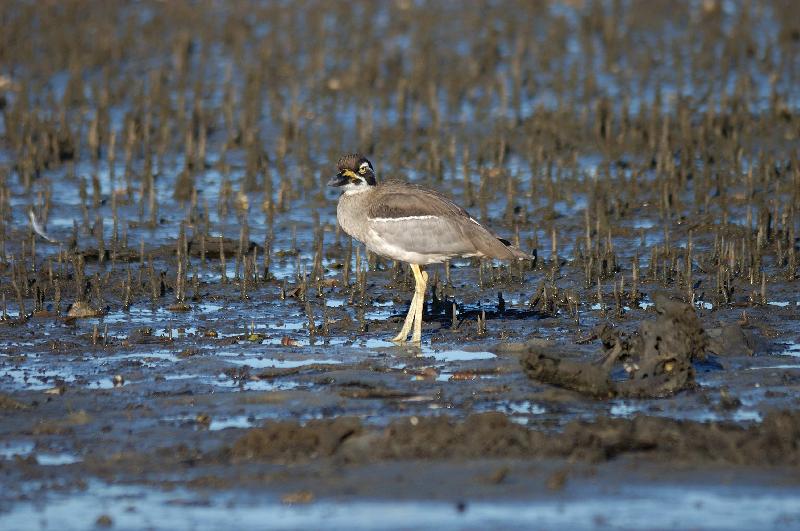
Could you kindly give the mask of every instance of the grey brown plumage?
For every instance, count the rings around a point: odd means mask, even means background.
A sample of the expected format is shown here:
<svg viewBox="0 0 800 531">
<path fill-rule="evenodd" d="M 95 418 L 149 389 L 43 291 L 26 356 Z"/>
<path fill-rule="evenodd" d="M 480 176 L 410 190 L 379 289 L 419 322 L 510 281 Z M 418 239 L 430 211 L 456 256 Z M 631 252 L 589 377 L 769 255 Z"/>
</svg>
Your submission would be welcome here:
<svg viewBox="0 0 800 531">
<path fill-rule="evenodd" d="M 419 254 L 425 257 L 419 264 L 437 263 L 453 257 L 468 257 L 475 256 L 507 260 L 531 258 L 485 228 L 464 209 L 442 194 L 436 191 L 400 181 L 387 181 L 376 185 L 366 196 L 355 195 L 343 198 L 345 202 L 354 202 L 352 210 L 360 210 L 363 204 L 367 208 L 364 216 L 356 214 L 371 231 L 364 236 L 367 241 L 373 238 L 392 243 L 406 252 Z M 389 256 L 389 258 L 404 260 L 402 256 Z M 386 255 L 377 247 L 374 252 Z M 348 213 L 352 208 L 345 208 Z"/>
<path fill-rule="evenodd" d="M 414 317 L 414 341 L 419 341 L 419 328 L 421 324 L 421 304 L 424 299 L 424 285 L 428 276 L 418 266 L 441 262 L 456 257 L 483 257 L 503 260 L 534 259 L 484 227 L 464 209 L 437 191 L 416 185 L 394 180 L 377 183 L 371 163 L 360 154 L 342 156 L 338 164 L 339 173 L 328 184 L 344 188 L 337 206 L 337 219 L 344 231 L 367 246 L 372 252 L 388 258 L 411 263 L 419 286 L 422 282 L 422 294 L 417 290 L 406 324 Z M 407 334 L 407 325 L 402 328 Z"/>
</svg>

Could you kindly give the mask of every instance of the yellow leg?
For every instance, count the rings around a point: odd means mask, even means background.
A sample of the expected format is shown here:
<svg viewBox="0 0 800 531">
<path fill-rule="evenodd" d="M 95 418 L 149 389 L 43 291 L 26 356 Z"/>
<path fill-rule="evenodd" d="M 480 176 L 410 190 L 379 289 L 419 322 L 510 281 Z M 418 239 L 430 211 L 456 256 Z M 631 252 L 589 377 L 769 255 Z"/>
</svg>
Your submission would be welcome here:
<svg viewBox="0 0 800 531">
<path fill-rule="evenodd" d="M 418 297 L 415 288 L 415 293 L 412 299 L 410 307 L 401 330 L 392 340 L 395 342 L 405 342 L 415 320 L 417 305 L 417 299 Z"/>
<path fill-rule="evenodd" d="M 416 304 L 417 308 L 415 313 L 414 326 L 414 330 L 412 338 L 412 342 L 417 343 L 421 343 L 421 330 L 422 326 L 424 302 L 427 282 L 428 278 L 428 274 L 420 269 L 419 266 L 412 264 L 412 271 L 413 269 L 417 281 L 415 289 Z"/>
<path fill-rule="evenodd" d="M 418 265 L 411 264 L 411 268 L 415 278 L 415 292 L 411 302 L 410 307 L 403 325 L 400 332 L 391 341 L 403 343 L 406 339 L 413 326 L 414 331 L 412 338 L 412 342 L 421 343 L 421 335 L 422 315 L 424 304 L 424 299 L 428 277 L 428 274 L 421 270 Z"/>
</svg>

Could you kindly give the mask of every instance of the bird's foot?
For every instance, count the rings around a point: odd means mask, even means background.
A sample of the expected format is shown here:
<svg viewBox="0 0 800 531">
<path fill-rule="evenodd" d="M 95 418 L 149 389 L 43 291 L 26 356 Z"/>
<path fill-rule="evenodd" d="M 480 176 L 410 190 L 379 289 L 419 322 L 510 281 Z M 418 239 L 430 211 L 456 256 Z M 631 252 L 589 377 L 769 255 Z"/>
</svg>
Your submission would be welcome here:
<svg viewBox="0 0 800 531">
<path fill-rule="evenodd" d="M 403 338 L 399 339 L 396 337 L 390 340 L 398 345 L 403 345 L 407 344 L 416 346 L 420 346 L 421 344 L 421 338 L 416 340 L 412 338 L 411 339 Z"/>
<path fill-rule="evenodd" d="M 414 323 L 416 317 L 418 293 L 416 291 L 412 298 L 410 306 L 402 327 L 400 331 L 391 341 L 399 343 L 405 343 Z"/>
</svg>

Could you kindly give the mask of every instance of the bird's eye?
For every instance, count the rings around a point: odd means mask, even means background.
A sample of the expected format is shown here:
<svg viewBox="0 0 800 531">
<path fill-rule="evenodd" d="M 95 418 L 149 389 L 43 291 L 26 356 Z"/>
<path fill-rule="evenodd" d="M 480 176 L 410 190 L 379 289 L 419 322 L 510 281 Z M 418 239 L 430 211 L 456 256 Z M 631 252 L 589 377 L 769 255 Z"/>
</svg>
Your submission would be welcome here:
<svg viewBox="0 0 800 531">
<path fill-rule="evenodd" d="M 363 163 L 359 168 L 359 170 L 358 170 L 360 174 L 365 174 L 369 168 L 369 166 L 367 163 Z"/>
</svg>

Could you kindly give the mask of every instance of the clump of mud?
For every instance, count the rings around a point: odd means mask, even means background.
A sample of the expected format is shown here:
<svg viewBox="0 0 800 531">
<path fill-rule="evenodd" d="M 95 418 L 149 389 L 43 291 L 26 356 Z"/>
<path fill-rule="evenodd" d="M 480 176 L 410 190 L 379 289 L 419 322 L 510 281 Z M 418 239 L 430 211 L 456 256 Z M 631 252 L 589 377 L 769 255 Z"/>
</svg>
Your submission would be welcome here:
<svg viewBox="0 0 800 531">
<path fill-rule="evenodd" d="M 323 458 L 334 458 L 344 462 L 360 463 L 368 461 L 406 459 L 517 458 L 563 458 L 572 460 L 605 461 L 628 454 L 660 460 L 664 459 L 703 463 L 715 462 L 745 465 L 800 465 L 800 412 L 775 412 L 766 416 L 762 425 L 745 428 L 731 423 L 703 423 L 642 416 L 631 419 L 601 418 L 593 422 L 573 421 L 561 432 L 551 433 L 541 429 L 530 429 L 514 423 L 502 413 L 473 414 L 460 423 L 447 417 L 409 417 L 398 419 L 384 429 L 366 427 L 357 419 L 350 417 L 313 421 L 304 425 L 297 422 L 277 422 L 249 430 L 222 453 L 223 459 L 237 462 L 252 460 L 286 463 L 308 461 Z"/>
<path fill-rule="evenodd" d="M 595 330 L 594 336 L 602 340 L 604 352 L 602 365 L 591 361 L 565 359 L 561 351 L 550 346 L 534 343 L 530 343 L 530 351 L 521 358 L 521 364 L 529 377 L 538 381 L 563 387 L 597 398 L 656 398 L 669 396 L 695 385 L 693 362 L 705 360 L 709 339 L 694 310 L 691 306 L 682 302 L 671 300 L 662 294 L 655 294 L 654 299 L 657 316 L 655 320 L 646 321 L 641 324 L 637 334 L 629 336 L 607 325 L 602 325 Z M 615 378 L 619 364 L 623 365 L 625 377 L 621 379 Z"/>
<path fill-rule="evenodd" d="M 272 423 L 261 429 L 250 430 L 247 434 L 236 441 L 231 450 L 231 455 L 236 459 L 258 459 L 282 461 L 292 461 L 332 456 L 340 449 L 344 441 L 364 433 L 359 420 L 352 417 L 341 417 L 330 420 L 312 421 L 303 426 L 291 421 Z"/>
</svg>

